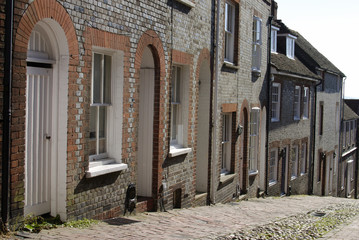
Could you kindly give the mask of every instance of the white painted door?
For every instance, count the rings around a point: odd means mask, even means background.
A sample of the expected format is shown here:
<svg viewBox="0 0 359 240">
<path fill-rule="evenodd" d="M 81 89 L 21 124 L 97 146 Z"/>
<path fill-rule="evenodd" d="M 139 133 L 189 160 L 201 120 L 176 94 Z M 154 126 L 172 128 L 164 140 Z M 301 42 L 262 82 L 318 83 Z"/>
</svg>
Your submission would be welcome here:
<svg viewBox="0 0 359 240">
<path fill-rule="evenodd" d="M 152 178 L 153 136 L 153 129 L 154 107 L 154 78 L 155 74 L 154 69 L 141 69 L 140 74 L 140 81 L 139 118 L 138 141 L 138 177 L 137 192 L 138 196 L 151 197 L 152 195 Z"/>
<path fill-rule="evenodd" d="M 26 146 L 25 165 L 26 169 L 25 180 L 25 215 L 31 213 L 38 215 L 50 212 L 51 203 L 50 194 L 51 178 L 50 174 L 51 166 L 51 149 L 52 117 L 52 69 L 27 67 L 27 91 L 26 114 Z"/>
</svg>

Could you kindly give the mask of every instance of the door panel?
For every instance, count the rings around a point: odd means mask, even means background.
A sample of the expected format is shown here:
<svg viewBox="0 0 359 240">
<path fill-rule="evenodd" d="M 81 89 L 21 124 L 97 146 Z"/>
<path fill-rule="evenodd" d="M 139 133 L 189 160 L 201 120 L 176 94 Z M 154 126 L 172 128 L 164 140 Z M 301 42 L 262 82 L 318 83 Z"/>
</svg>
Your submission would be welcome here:
<svg viewBox="0 0 359 240">
<path fill-rule="evenodd" d="M 141 69 L 140 76 L 140 89 L 139 118 L 138 141 L 138 196 L 151 197 L 152 195 L 152 179 L 153 137 L 153 129 L 154 107 L 154 79 L 155 73 L 154 69 Z"/>
<path fill-rule="evenodd" d="M 50 185 L 51 155 L 52 103 L 52 69 L 36 68 L 28 67 L 27 72 L 27 91 L 26 114 L 26 153 L 25 157 L 26 171 L 25 181 L 26 185 L 25 202 L 25 214 L 32 213 L 39 215 L 50 212 Z"/>
</svg>

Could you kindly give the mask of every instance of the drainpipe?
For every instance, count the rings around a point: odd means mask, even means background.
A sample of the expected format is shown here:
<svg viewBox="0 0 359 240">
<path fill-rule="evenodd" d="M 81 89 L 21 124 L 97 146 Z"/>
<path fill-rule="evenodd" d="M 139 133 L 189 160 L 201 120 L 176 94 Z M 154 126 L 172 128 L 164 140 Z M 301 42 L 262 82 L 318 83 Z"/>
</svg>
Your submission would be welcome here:
<svg viewBox="0 0 359 240">
<path fill-rule="evenodd" d="M 266 107 L 267 111 L 266 126 L 266 130 L 265 149 L 265 194 L 268 195 L 268 191 L 267 193 L 269 182 L 268 177 L 269 165 L 268 167 L 269 147 L 269 129 L 271 112 L 270 106 L 271 82 L 271 31 L 274 9 L 274 1 L 272 1 L 271 4 L 271 14 L 268 19 L 269 26 L 268 31 L 268 41 L 267 46 L 268 50 L 267 51 L 267 78 L 266 76 L 267 82 L 267 100 Z"/>
<path fill-rule="evenodd" d="M 320 82 L 314 85 L 314 110 L 312 115 L 313 115 L 312 119 L 313 123 L 313 128 L 312 126 L 313 131 L 312 140 L 313 145 L 312 146 L 312 159 L 311 157 L 310 161 L 309 180 L 310 178 L 308 189 L 308 194 L 311 195 L 313 194 L 313 190 L 314 172 L 314 163 L 316 151 L 316 145 L 315 147 L 316 141 L 316 120 L 317 116 L 316 112 L 317 108 L 317 87 L 322 84 L 323 80 L 322 78 L 320 81 Z"/>
<path fill-rule="evenodd" d="M 4 79 L 3 102 L 3 131 L 2 154 L 2 169 L 1 206 L 1 212 L 2 224 L 6 224 L 8 219 L 9 205 L 9 195 L 10 155 L 10 140 L 11 106 L 12 65 L 13 35 L 13 16 L 14 0 L 7 0 L 6 3 L 5 38 L 5 50 L 4 55 L 5 59 L 4 68 Z"/>
<path fill-rule="evenodd" d="M 343 139 L 342 138 L 342 130 L 344 118 L 344 103 L 343 99 L 345 94 L 345 83 L 346 77 L 343 77 L 343 83 L 341 91 L 341 95 L 340 100 L 341 100 L 340 105 L 340 117 L 339 136 L 339 140 L 338 155 L 337 168 L 338 172 L 337 177 L 337 194 L 335 195 L 339 196 L 340 194 L 341 185 L 339 181 L 340 180 L 339 173 L 339 166 L 342 166 L 342 164 L 338 164 L 342 162 L 342 154 L 343 150 L 342 143 Z M 342 172 L 341 170 L 340 172 Z M 344 132 L 344 129 L 343 130 Z"/>
<path fill-rule="evenodd" d="M 219 30 L 220 22 L 219 24 L 220 15 L 220 11 L 221 1 L 217 0 L 217 7 L 216 12 L 217 10 L 216 23 L 216 39 L 215 44 L 216 48 L 215 59 L 215 67 L 214 65 L 215 73 L 215 81 L 214 98 L 213 103 L 214 101 L 213 110 L 213 127 L 212 125 L 213 133 L 213 139 L 212 160 L 212 189 L 211 193 L 212 197 L 212 203 L 215 204 L 216 202 L 216 186 L 215 181 L 217 177 L 217 163 L 216 165 L 217 157 L 217 128 L 218 97 L 218 92 L 219 70 Z"/>
</svg>

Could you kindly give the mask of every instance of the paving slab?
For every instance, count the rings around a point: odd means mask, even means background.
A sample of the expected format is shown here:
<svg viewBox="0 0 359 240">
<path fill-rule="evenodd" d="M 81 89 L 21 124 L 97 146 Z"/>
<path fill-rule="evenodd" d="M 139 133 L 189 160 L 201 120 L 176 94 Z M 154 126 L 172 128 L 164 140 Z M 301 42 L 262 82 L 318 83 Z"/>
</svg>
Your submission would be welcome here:
<svg viewBox="0 0 359 240">
<path fill-rule="evenodd" d="M 266 224 L 278 219 L 307 212 L 325 207 L 342 203 L 357 202 L 357 200 L 351 199 L 328 197 L 308 196 L 300 195 L 280 198 L 274 197 L 255 199 L 250 199 L 247 201 L 233 202 L 226 204 L 219 204 L 201 207 L 185 209 L 177 209 L 166 212 L 157 212 L 145 213 L 114 219 L 110 221 L 97 224 L 85 229 L 64 228 L 60 228 L 49 230 L 44 230 L 37 234 L 31 234 L 29 239 L 74 239 L 78 240 L 85 239 L 127 239 L 125 240 L 138 239 L 215 239 L 216 237 L 230 234 L 239 230 L 248 230 L 257 226 Z M 359 231 L 356 235 L 358 240 Z M 351 225 L 348 225 L 348 231 Z"/>
</svg>

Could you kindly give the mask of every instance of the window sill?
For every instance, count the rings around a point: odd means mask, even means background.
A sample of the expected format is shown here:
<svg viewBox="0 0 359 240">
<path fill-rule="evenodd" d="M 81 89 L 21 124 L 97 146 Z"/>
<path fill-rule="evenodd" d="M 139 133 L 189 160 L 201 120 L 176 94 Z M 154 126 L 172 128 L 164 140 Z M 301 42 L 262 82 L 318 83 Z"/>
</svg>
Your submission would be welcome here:
<svg viewBox="0 0 359 240">
<path fill-rule="evenodd" d="M 256 69 L 252 69 L 252 75 L 256 77 L 261 77 L 261 70 Z"/>
<path fill-rule="evenodd" d="M 86 173 L 86 178 L 91 178 L 107 174 L 124 170 L 128 168 L 128 165 L 126 164 L 120 163 L 116 163 L 114 159 L 102 159 L 104 160 L 91 161 L 89 164 L 89 169 Z"/>
<path fill-rule="evenodd" d="M 271 122 L 279 122 L 281 120 L 277 119 L 273 119 L 272 117 Z"/>
<path fill-rule="evenodd" d="M 171 146 L 170 148 L 169 157 L 174 157 L 186 154 L 192 152 L 192 149 L 190 148 L 176 148 Z"/>
<path fill-rule="evenodd" d="M 231 181 L 235 178 L 236 174 L 234 173 L 235 174 L 231 174 L 221 175 L 220 178 L 220 184 L 222 184 L 222 185 L 227 183 Z"/>
<path fill-rule="evenodd" d="M 249 172 L 249 177 L 256 176 L 258 174 L 258 170 L 253 171 L 253 170 Z"/>
<path fill-rule="evenodd" d="M 277 181 L 270 181 L 269 183 L 269 187 L 273 186 L 277 184 Z"/>
<path fill-rule="evenodd" d="M 295 180 L 297 177 L 298 176 L 293 176 L 292 175 L 291 180 Z"/>
<path fill-rule="evenodd" d="M 227 68 L 235 70 L 237 70 L 240 68 L 233 63 L 232 62 L 224 61 L 223 65 L 226 69 Z"/>
<path fill-rule="evenodd" d="M 176 0 L 179 2 L 191 8 L 194 8 L 195 7 L 195 3 L 191 2 L 193 1 L 187 0 Z"/>
<path fill-rule="evenodd" d="M 301 173 L 301 176 L 307 175 L 307 173 Z"/>
</svg>

